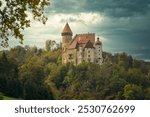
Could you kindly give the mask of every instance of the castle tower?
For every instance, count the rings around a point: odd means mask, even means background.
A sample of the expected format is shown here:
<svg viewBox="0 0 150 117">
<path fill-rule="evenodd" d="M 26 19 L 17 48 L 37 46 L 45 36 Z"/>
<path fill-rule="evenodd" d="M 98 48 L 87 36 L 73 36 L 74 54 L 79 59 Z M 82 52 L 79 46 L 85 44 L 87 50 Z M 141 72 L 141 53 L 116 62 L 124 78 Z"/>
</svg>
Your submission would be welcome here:
<svg viewBox="0 0 150 117">
<path fill-rule="evenodd" d="M 99 39 L 98 37 L 97 40 L 95 43 L 95 54 L 96 52 L 95 59 L 97 61 L 94 61 L 98 64 L 102 64 L 103 59 L 102 54 L 102 43 Z"/>
<path fill-rule="evenodd" d="M 73 34 L 68 23 L 67 22 L 64 28 L 62 34 L 61 32 L 62 38 L 62 48 L 63 48 L 72 40 L 72 36 Z"/>
</svg>

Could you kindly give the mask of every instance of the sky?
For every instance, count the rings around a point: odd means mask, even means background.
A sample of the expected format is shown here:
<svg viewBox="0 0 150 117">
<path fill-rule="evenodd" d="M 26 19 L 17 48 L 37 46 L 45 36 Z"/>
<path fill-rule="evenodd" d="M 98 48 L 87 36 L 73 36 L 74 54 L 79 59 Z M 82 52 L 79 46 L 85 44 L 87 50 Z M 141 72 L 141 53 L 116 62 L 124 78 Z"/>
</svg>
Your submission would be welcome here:
<svg viewBox="0 0 150 117">
<path fill-rule="evenodd" d="M 32 20 L 32 16 L 31 12 L 27 14 L 32 21 L 30 28 L 24 30 L 24 45 L 36 46 L 41 48 L 45 48 L 45 41 L 51 39 L 49 40 L 54 40 L 57 42 L 61 42 L 61 33 L 67 21 L 68 22 L 72 31 L 74 35 L 78 34 L 87 33 L 95 33 L 97 38 L 99 36 L 103 44 L 103 50 L 112 53 L 125 52 L 131 55 L 135 58 L 146 60 L 150 61 L 150 0 L 51 0 L 51 5 L 45 9 L 45 15 L 49 18 L 45 26 L 42 23 Z M 11 39 L 9 43 L 11 47 L 15 46 L 19 44 L 16 39 Z"/>
</svg>

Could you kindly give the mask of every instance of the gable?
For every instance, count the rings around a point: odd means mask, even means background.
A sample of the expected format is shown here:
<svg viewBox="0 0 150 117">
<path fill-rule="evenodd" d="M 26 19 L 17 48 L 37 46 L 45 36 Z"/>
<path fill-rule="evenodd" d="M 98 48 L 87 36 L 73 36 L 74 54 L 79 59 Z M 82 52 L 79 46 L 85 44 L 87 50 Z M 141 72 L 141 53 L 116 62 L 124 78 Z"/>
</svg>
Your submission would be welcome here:
<svg viewBox="0 0 150 117">
<path fill-rule="evenodd" d="M 93 45 L 95 41 L 95 34 L 93 33 L 89 33 L 87 34 L 78 34 L 74 37 L 74 41 L 76 41 L 80 44 L 84 44 L 88 42 L 90 40 Z"/>
<path fill-rule="evenodd" d="M 94 47 L 91 41 L 90 40 L 85 44 L 84 48 L 94 48 Z"/>
</svg>

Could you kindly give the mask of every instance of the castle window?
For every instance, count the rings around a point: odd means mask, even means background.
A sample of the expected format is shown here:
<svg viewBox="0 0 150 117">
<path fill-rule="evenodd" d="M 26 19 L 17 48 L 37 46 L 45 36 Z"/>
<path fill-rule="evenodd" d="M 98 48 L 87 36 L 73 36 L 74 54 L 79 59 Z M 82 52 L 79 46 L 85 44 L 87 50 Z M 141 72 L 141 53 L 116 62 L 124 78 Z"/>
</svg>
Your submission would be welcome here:
<svg viewBox="0 0 150 117">
<path fill-rule="evenodd" d="M 90 55 L 87 56 L 90 58 Z"/>
<path fill-rule="evenodd" d="M 73 59 L 73 54 L 69 54 L 68 59 Z"/>
<path fill-rule="evenodd" d="M 80 53 L 80 56 L 83 57 L 84 55 L 84 53 Z"/>
<path fill-rule="evenodd" d="M 90 53 L 90 50 L 87 52 Z"/>
</svg>

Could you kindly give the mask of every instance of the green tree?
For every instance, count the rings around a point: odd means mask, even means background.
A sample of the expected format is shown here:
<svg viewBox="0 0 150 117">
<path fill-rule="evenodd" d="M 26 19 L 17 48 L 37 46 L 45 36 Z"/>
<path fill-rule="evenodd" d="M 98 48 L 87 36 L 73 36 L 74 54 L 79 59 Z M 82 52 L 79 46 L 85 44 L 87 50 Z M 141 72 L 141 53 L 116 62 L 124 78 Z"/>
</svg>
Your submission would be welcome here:
<svg viewBox="0 0 150 117">
<path fill-rule="evenodd" d="M 10 50 L 8 56 L 9 54 L 9 57 L 13 59 L 14 57 L 18 64 L 19 64 L 23 63 L 25 59 L 26 52 L 25 48 L 24 48 L 21 46 L 17 46 L 15 47 Z"/>
<path fill-rule="evenodd" d="M 124 88 L 124 94 L 123 94 L 125 98 L 125 99 L 130 100 L 140 100 L 144 99 L 144 95 L 143 92 L 142 87 L 137 85 L 131 84 L 127 84 Z"/>
<path fill-rule="evenodd" d="M 53 49 L 57 47 L 57 43 L 53 40 L 47 40 L 45 43 L 46 50 L 48 51 L 52 50 L 50 51 L 55 50 Z"/>
<path fill-rule="evenodd" d="M 144 86 L 144 88 L 150 85 L 150 81 L 149 80 L 146 76 L 148 75 L 146 74 L 144 74 L 141 70 L 141 68 L 131 68 L 133 69 L 129 69 L 127 75 L 127 82 L 132 83 L 130 84 L 142 85 L 143 88 Z"/>
<path fill-rule="evenodd" d="M 150 88 L 149 86 L 146 90 L 145 88 L 145 100 L 150 100 Z"/>
<path fill-rule="evenodd" d="M 150 69 L 148 72 L 148 77 L 150 80 Z"/>
<path fill-rule="evenodd" d="M 0 1 L 0 38 L 1 36 L 0 40 L 1 46 L 5 47 L 9 46 L 8 45 L 9 36 L 14 36 L 16 38 L 20 39 L 20 43 L 24 42 L 23 41 L 23 35 L 22 31 L 26 28 L 30 26 L 30 19 L 29 21 L 27 12 L 32 12 L 34 20 L 42 21 L 45 25 L 45 23 L 47 19 L 44 15 L 43 12 L 46 6 L 49 5 L 49 0 L 6 0 L 4 1 Z"/>
<path fill-rule="evenodd" d="M 2 62 L 8 62 L 8 59 L 5 52 L 3 52 L 1 58 Z"/>
<path fill-rule="evenodd" d="M 56 50 L 52 51 L 45 51 L 42 56 L 43 56 L 44 60 L 44 62 L 48 64 L 49 63 L 60 63 L 61 53 L 61 51 L 59 50 Z"/>
<path fill-rule="evenodd" d="M 6 54 L 2 54 L 2 57 L 0 57 L 0 91 L 4 93 L 5 95 L 10 96 L 17 97 L 21 97 L 22 93 L 22 90 L 21 83 L 18 78 L 18 70 L 17 66 L 18 67 L 16 63 L 6 56 Z"/>
<path fill-rule="evenodd" d="M 114 57 L 114 62 L 125 68 L 126 70 L 130 68 L 132 68 L 133 64 L 133 60 L 132 56 L 129 56 L 125 53 L 117 53 L 119 54 L 115 54 Z"/>
<path fill-rule="evenodd" d="M 19 69 L 19 76 L 20 78 L 23 82 L 29 79 L 34 82 L 37 83 L 42 83 L 45 77 L 44 72 L 44 64 L 41 58 L 35 55 L 35 56 L 30 57 L 27 59 L 26 59 L 25 63 L 20 66 Z"/>
<path fill-rule="evenodd" d="M 43 100 L 49 99 L 53 99 L 53 96 L 51 92 L 45 87 L 39 84 L 35 83 L 29 79 L 24 83 L 24 89 L 23 98 L 29 100 L 41 100 L 45 99 Z"/>
</svg>

